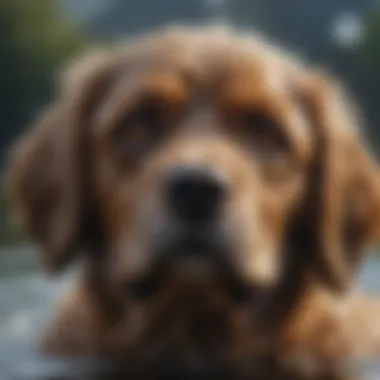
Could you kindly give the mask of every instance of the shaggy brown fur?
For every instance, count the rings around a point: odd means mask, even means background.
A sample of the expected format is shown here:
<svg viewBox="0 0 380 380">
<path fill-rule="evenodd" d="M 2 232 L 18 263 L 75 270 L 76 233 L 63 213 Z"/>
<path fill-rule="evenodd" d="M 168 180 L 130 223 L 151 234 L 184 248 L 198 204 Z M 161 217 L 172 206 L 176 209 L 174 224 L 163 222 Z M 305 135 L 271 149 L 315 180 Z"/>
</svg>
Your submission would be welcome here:
<svg viewBox="0 0 380 380">
<path fill-rule="evenodd" d="M 373 332 L 364 336 L 359 326 L 371 326 L 372 302 L 353 295 L 349 289 L 356 269 L 379 235 L 380 193 L 378 169 L 362 142 L 356 116 L 342 89 L 333 79 L 255 36 L 242 34 L 223 28 L 170 28 L 134 40 L 111 52 L 91 53 L 77 61 L 65 76 L 58 99 L 43 112 L 37 123 L 17 145 L 10 165 L 10 188 L 14 203 L 31 235 L 41 248 L 44 265 L 49 271 L 58 272 L 76 258 L 83 258 L 82 275 L 62 304 L 48 332 L 45 344 L 50 351 L 83 354 L 100 353 L 129 364 L 129 370 L 153 377 L 175 365 L 183 376 L 214 365 L 228 378 L 266 379 L 270 376 L 252 364 L 259 362 L 271 371 L 271 378 L 286 379 L 285 368 L 299 371 L 310 370 L 310 363 L 335 365 L 341 359 L 375 352 Z M 183 234 L 166 201 L 171 170 L 188 168 L 205 170 L 213 179 L 222 178 L 226 193 L 217 217 L 206 226 L 208 233 L 202 239 L 214 256 L 207 263 L 179 238 Z"/>
</svg>

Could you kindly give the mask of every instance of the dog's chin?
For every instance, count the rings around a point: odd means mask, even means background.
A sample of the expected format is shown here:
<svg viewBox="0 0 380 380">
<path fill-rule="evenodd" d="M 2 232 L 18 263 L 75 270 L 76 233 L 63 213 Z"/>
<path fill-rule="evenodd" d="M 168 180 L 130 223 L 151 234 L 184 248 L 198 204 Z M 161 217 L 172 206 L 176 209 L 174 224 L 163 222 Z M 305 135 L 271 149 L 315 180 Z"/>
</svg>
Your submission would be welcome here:
<svg viewBox="0 0 380 380">
<path fill-rule="evenodd" d="M 161 246 L 152 253 L 155 258 L 151 264 L 149 270 L 132 284 L 131 289 L 134 296 L 141 299 L 155 296 L 165 289 L 169 288 L 173 290 L 177 286 L 194 293 L 204 293 L 208 288 L 216 286 L 229 297 L 237 301 L 246 300 L 250 295 L 250 289 L 248 285 L 244 283 L 237 270 L 232 265 L 228 259 L 233 253 L 228 251 L 226 244 L 220 244 L 214 241 L 205 239 L 190 239 L 175 242 L 171 245 Z"/>
<path fill-rule="evenodd" d="M 177 260 L 174 260 L 167 269 L 167 276 L 171 278 L 175 279 L 179 281 L 193 283 L 203 283 L 216 278 L 218 275 L 218 271 L 217 264 L 211 260 L 199 256 L 199 255 L 192 252 L 186 252 L 182 257 Z"/>
</svg>

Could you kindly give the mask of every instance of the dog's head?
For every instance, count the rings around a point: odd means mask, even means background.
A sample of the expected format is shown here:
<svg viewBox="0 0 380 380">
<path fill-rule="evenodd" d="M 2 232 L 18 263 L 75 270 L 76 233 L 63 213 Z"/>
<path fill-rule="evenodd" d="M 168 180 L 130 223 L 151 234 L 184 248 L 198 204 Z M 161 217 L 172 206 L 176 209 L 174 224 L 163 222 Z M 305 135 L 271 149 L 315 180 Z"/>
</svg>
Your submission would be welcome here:
<svg viewBox="0 0 380 380">
<path fill-rule="evenodd" d="M 12 196 L 32 236 L 43 249 L 44 262 L 49 269 L 59 270 L 80 253 L 102 257 L 108 270 L 134 291 L 152 293 L 178 280 L 194 287 L 212 279 L 234 297 L 244 291 L 273 286 L 279 281 L 289 260 L 297 261 L 335 288 L 343 289 L 347 286 L 360 259 L 377 237 L 380 211 L 378 171 L 362 142 L 357 126 L 358 122 L 342 92 L 332 80 L 256 38 L 213 29 L 172 29 L 140 38 L 115 52 L 87 56 L 74 66 L 65 79 L 60 96 L 17 147 L 11 161 L 10 182 Z"/>
</svg>

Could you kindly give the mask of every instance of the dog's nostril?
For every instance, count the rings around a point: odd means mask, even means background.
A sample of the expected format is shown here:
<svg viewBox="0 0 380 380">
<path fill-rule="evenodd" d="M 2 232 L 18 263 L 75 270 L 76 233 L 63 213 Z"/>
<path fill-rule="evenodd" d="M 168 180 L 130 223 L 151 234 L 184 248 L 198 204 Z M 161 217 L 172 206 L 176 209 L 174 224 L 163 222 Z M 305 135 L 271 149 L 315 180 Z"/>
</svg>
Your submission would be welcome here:
<svg viewBox="0 0 380 380">
<path fill-rule="evenodd" d="M 172 211 L 183 221 L 187 223 L 201 223 L 210 221 L 217 216 L 218 211 L 220 210 L 225 193 L 225 185 L 222 180 L 216 176 L 211 172 L 195 168 L 182 168 L 174 171 L 170 176 L 168 180 L 168 195 L 169 205 Z"/>
</svg>

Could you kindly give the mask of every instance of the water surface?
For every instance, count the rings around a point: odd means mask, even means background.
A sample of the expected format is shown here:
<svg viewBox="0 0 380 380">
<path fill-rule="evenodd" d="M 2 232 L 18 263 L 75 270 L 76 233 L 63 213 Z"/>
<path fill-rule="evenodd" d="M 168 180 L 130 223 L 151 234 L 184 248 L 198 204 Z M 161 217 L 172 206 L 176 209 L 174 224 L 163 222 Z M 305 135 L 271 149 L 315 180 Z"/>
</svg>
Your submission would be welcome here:
<svg viewBox="0 0 380 380">
<path fill-rule="evenodd" d="M 11 249 L 0 248 L 0 380 L 61 380 L 69 378 L 73 380 L 77 378 L 79 365 L 85 365 L 81 363 L 70 363 L 69 367 L 66 362 L 44 358 L 38 355 L 35 349 L 37 339 L 45 323 L 49 318 L 60 295 L 70 282 L 73 274 L 69 273 L 60 278 L 52 279 L 45 278 L 35 260 L 36 256 L 31 247 L 20 247 Z M 359 285 L 363 290 L 380 294 L 380 257 L 373 257 L 364 267 L 359 277 Z M 365 380 L 380 380 L 380 365 L 376 369 L 376 364 L 373 364 Z"/>
</svg>

